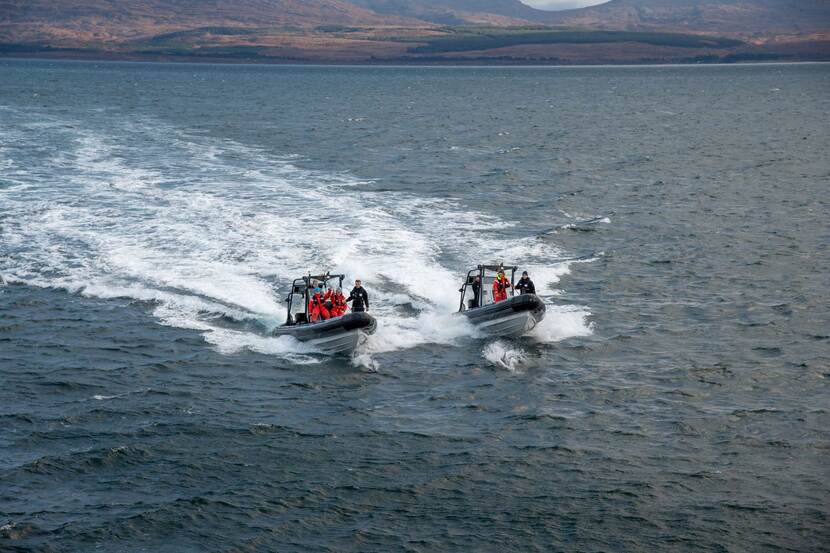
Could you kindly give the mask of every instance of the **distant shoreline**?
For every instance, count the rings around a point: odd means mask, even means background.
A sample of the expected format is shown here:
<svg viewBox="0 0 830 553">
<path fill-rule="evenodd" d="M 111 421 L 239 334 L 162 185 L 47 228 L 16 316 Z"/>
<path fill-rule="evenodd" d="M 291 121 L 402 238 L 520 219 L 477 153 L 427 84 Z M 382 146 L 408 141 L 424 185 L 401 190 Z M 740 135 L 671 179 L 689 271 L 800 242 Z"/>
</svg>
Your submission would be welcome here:
<svg viewBox="0 0 830 553">
<path fill-rule="evenodd" d="M 801 56 L 797 57 L 767 56 L 761 59 L 755 59 L 727 56 L 708 59 L 648 60 L 611 62 L 607 60 L 571 62 L 564 60 L 487 58 L 448 58 L 436 59 L 390 58 L 374 60 L 336 60 L 293 58 L 179 55 L 156 55 L 98 52 L 65 49 L 39 52 L 0 51 L 0 59 L 21 60 L 158 63 L 212 65 L 250 65 L 337 66 L 442 67 L 617 67 L 632 66 L 761 65 L 830 63 L 830 56 Z"/>
</svg>

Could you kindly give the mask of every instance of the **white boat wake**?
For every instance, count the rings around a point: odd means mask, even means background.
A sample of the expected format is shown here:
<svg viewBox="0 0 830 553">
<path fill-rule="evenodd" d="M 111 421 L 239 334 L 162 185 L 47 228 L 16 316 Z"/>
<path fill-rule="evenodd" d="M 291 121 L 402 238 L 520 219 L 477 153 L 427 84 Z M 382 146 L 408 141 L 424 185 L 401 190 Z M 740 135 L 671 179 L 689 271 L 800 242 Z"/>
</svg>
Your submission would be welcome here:
<svg viewBox="0 0 830 553">
<path fill-rule="evenodd" d="M 18 167 L 12 158 L 0 159 L 9 179 L 0 192 L 2 203 L 4 274 L 7 280 L 102 298 L 122 297 L 149 302 L 159 323 L 199 331 L 218 351 L 230 354 L 244 349 L 284 357 L 299 363 L 315 359 L 313 350 L 293 339 L 269 337 L 267 333 L 286 318 L 282 295 L 291 279 L 311 271 L 326 269 L 362 278 L 371 296 L 371 311 L 381 324 L 364 352 L 371 355 L 431 344 L 451 344 L 476 333 L 462 318 L 450 315 L 459 307 L 457 291 L 464 267 L 484 259 L 518 260 L 532 274 L 541 295 L 554 296 L 554 286 L 571 265 L 554 246 L 533 236 L 518 240 L 493 239 L 492 229 L 509 229 L 514 224 L 464 207 L 460 202 L 397 193 L 364 191 L 360 180 L 346 174 L 331 174 L 303 169 L 292 156 L 278 157 L 253 147 L 231 141 L 192 135 L 159 121 L 123 120 L 106 133 L 84 126 L 83 121 L 6 109 L 0 127 L 0 157 L 10 145 L 36 148 L 46 134 L 60 146 L 40 157 L 41 166 Z M 548 342 L 591 333 L 587 309 L 560 309 L 549 303 L 549 315 L 533 335 L 538 341 Z"/>
</svg>

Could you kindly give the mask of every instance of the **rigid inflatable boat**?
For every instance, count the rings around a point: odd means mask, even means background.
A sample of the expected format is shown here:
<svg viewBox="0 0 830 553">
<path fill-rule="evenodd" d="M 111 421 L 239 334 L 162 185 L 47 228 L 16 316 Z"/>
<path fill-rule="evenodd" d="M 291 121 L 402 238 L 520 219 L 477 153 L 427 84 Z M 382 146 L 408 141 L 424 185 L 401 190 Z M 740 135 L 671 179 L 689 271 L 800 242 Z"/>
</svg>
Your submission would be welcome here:
<svg viewBox="0 0 830 553">
<path fill-rule="evenodd" d="M 545 316 L 546 307 L 543 301 L 535 294 L 527 294 L 515 295 L 512 287 L 507 291 L 508 297 L 502 301 L 494 302 L 492 289 L 494 280 L 499 271 L 510 272 L 510 285 L 514 284 L 515 274 L 518 267 L 498 265 L 479 265 L 468 272 L 460 290 L 461 296 L 459 313 L 467 318 L 483 333 L 494 336 L 519 336 L 533 329 Z"/>
<path fill-rule="evenodd" d="M 286 299 L 287 305 L 287 321 L 272 331 L 273 336 L 291 336 L 298 340 L 309 344 L 324 353 L 331 354 L 350 354 L 360 345 L 366 341 L 367 336 L 373 334 L 378 326 L 376 320 L 366 312 L 348 313 L 341 316 L 311 322 L 308 310 L 312 292 L 315 287 L 327 287 L 330 281 L 337 279 L 340 289 L 345 275 L 326 275 L 308 275 L 293 281 L 291 291 Z"/>
</svg>

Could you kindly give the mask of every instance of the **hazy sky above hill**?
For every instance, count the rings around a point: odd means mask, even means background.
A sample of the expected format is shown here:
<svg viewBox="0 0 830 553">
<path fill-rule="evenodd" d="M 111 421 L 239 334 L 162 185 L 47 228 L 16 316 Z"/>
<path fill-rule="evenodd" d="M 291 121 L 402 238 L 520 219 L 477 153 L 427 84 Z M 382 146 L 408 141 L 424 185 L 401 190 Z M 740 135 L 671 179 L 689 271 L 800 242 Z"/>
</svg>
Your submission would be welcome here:
<svg viewBox="0 0 830 553">
<path fill-rule="evenodd" d="M 609 0 L 521 0 L 523 3 L 539 9 L 556 10 L 577 8 L 599 4 L 607 2 Z"/>
</svg>

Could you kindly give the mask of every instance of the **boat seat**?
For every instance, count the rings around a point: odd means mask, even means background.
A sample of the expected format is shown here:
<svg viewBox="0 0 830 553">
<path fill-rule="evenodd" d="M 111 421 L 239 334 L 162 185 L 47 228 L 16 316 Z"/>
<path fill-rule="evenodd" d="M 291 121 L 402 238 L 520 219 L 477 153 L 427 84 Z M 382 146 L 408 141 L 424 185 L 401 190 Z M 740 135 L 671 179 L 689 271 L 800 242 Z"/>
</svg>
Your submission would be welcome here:
<svg viewBox="0 0 830 553">
<path fill-rule="evenodd" d="M 306 313 L 298 313 L 294 315 L 295 319 L 295 323 L 298 324 L 302 324 L 307 322 L 307 317 Z"/>
</svg>

